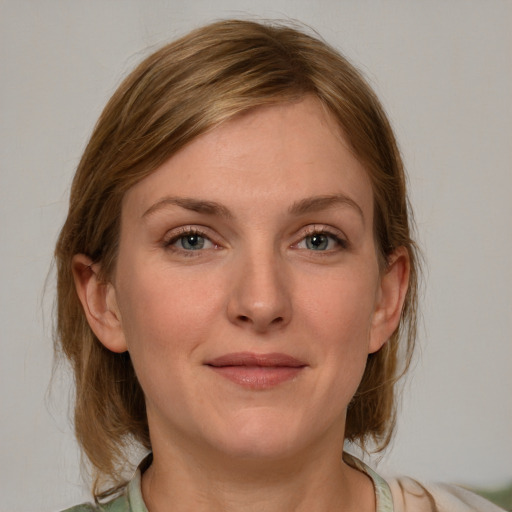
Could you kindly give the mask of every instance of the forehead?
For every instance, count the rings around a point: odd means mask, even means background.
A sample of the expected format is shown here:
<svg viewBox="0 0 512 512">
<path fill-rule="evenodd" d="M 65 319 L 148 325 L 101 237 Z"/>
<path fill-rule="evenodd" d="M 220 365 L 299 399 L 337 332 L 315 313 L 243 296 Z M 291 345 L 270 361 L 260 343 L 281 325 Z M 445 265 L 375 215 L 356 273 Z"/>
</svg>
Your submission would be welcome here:
<svg viewBox="0 0 512 512">
<path fill-rule="evenodd" d="M 287 207 L 290 202 L 317 195 L 346 194 L 371 214 L 372 210 L 372 196 L 371 185 L 366 170 L 354 155 L 334 117 L 314 97 L 307 97 L 301 101 L 257 108 L 227 121 L 193 140 L 150 175 L 129 190 L 125 198 L 125 206 L 141 215 L 153 202 L 166 195 L 200 198 L 229 203 L 248 210 L 252 205 L 263 201 L 282 204 Z"/>
</svg>

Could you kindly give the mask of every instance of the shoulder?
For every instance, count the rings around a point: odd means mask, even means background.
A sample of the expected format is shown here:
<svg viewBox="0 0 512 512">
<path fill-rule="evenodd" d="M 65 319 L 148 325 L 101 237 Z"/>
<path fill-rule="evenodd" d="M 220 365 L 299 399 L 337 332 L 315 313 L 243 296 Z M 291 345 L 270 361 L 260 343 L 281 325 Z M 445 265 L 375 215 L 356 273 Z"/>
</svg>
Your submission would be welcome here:
<svg viewBox="0 0 512 512">
<path fill-rule="evenodd" d="M 61 512 L 136 512 L 130 507 L 130 503 L 125 494 L 122 495 L 109 501 L 105 503 L 98 504 L 86 503 L 71 507 Z"/>
<path fill-rule="evenodd" d="M 98 510 L 97 507 L 89 503 L 84 503 L 86 504 L 82 504 L 75 506 L 74 506 L 63 511 L 61 512 L 94 512 Z"/>
<path fill-rule="evenodd" d="M 107 502 L 97 503 L 87 503 L 75 506 L 61 512 L 148 512 L 143 499 L 141 487 L 141 475 L 143 470 L 151 460 L 151 454 L 149 454 L 141 463 L 130 481 L 125 486 L 120 487 L 119 494 Z"/>
<path fill-rule="evenodd" d="M 120 494 L 106 502 L 98 503 L 86 503 L 72 507 L 61 512 L 148 512 L 143 500 L 141 489 L 141 470 L 139 468 L 127 485 L 120 490 Z"/>
<path fill-rule="evenodd" d="M 465 489 L 456 486 L 443 484 L 424 484 L 410 478 L 396 478 L 387 480 L 392 493 L 395 508 L 395 512 L 499 512 L 503 510 L 479 496 Z"/>
</svg>

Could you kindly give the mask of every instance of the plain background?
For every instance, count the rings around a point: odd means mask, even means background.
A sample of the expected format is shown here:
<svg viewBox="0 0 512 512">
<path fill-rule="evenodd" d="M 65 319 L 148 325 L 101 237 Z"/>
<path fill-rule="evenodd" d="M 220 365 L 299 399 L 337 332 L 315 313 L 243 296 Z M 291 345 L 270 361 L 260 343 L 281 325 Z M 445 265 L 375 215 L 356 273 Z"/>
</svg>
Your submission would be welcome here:
<svg viewBox="0 0 512 512">
<path fill-rule="evenodd" d="M 70 379 L 65 369 L 57 371 L 49 394 L 52 365 L 51 315 L 54 287 L 52 274 L 43 294 L 56 236 L 64 218 L 70 180 L 96 119 L 121 78 L 151 50 L 209 20 L 230 17 L 294 18 L 310 25 L 362 69 L 381 98 L 394 125 L 408 169 L 420 240 L 427 262 L 419 356 L 407 385 L 396 439 L 380 466 L 421 478 L 479 485 L 502 484 L 512 479 L 512 171 L 512 2 L 499 0 L 419 1 L 268 0 L 110 1 L 46 1 L 0 0 L 0 263 L 0 373 L 1 423 L 0 510 L 13 512 L 54 511 L 89 497 L 79 475 L 79 457 L 69 420 Z"/>
</svg>

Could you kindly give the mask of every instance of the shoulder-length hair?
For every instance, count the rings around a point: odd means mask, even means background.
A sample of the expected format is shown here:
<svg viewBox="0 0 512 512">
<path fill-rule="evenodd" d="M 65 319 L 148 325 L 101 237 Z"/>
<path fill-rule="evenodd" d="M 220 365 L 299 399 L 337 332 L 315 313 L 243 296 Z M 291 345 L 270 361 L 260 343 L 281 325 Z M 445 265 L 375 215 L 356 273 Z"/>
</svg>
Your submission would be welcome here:
<svg viewBox="0 0 512 512">
<path fill-rule="evenodd" d="M 150 55 L 123 81 L 106 106 L 98 121 L 76 171 L 71 191 L 68 215 L 57 243 L 55 253 L 58 280 L 56 346 L 72 364 L 76 384 L 75 425 L 77 439 L 95 470 L 94 492 L 96 497 L 106 496 L 124 483 L 119 470 L 126 464 L 128 446 L 135 442 L 151 450 L 144 398 L 128 353 L 119 354 L 108 351 L 98 340 L 88 325 L 74 286 L 71 264 L 74 255 L 82 252 L 101 264 L 101 279 L 108 281 L 115 267 L 118 247 L 122 201 L 127 190 L 148 175 L 192 140 L 238 114 L 263 106 L 301 100 L 306 94 L 316 97 L 339 124 L 354 153 L 363 164 L 372 183 L 374 198 L 374 233 L 381 268 L 385 268 L 388 256 L 398 247 L 406 247 L 410 258 L 410 280 L 399 327 L 379 352 L 369 355 L 362 381 L 348 408 L 345 438 L 363 445 L 371 439 L 379 449 L 385 447 L 392 436 L 396 412 L 395 382 L 408 368 L 416 336 L 417 288 L 417 251 L 411 236 L 411 223 L 403 165 L 390 124 L 376 96 L 358 71 L 340 54 L 320 39 L 288 25 L 232 20 L 217 22 L 198 29 Z"/>
</svg>

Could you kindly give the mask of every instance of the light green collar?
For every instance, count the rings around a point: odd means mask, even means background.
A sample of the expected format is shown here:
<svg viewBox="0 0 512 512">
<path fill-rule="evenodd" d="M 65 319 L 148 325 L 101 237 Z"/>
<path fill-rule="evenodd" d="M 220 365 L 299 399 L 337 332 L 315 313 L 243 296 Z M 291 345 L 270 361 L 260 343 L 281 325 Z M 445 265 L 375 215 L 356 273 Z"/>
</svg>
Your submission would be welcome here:
<svg viewBox="0 0 512 512">
<path fill-rule="evenodd" d="M 389 486 L 385 480 L 363 462 L 352 455 L 344 453 L 343 458 L 348 464 L 369 476 L 373 483 L 375 491 L 377 508 L 375 512 L 393 512 L 394 510 L 391 492 Z M 127 486 L 126 495 L 128 499 L 130 512 L 148 512 L 142 497 L 141 484 L 141 468 L 139 467 L 134 476 Z"/>
<path fill-rule="evenodd" d="M 372 480 L 374 486 L 376 498 L 376 512 L 393 512 L 394 510 L 393 501 L 390 487 L 384 479 L 363 462 L 352 455 L 345 452 L 342 457 L 348 464 L 369 476 Z"/>
</svg>

